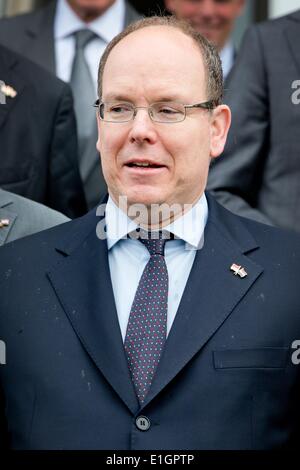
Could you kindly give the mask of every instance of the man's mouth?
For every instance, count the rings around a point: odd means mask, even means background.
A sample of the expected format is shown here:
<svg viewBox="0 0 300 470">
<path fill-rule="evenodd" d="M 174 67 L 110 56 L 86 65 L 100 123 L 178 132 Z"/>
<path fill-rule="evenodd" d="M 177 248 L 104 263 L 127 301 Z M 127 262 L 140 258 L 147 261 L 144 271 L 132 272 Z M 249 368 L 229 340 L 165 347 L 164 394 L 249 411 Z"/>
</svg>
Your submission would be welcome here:
<svg viewBox="0 0 300 470">
<path fill-rule="evenodd" d="M 144 168 L 159 168 L 163 167 L 163 165 L 147 163 L 130 163 L 125 166 L 127 166 L 131 168 L 133 167 Z"/>
<path fill-rule="evenodd" d="M 129 168 L 136 168 L 144 170 L 145 169 L 156 169 L 165 168 L 165 165 L 156 162 L 145 160 L 141 161 L 133 160 L 126 163 L 125 166 Z"/>
</svg>

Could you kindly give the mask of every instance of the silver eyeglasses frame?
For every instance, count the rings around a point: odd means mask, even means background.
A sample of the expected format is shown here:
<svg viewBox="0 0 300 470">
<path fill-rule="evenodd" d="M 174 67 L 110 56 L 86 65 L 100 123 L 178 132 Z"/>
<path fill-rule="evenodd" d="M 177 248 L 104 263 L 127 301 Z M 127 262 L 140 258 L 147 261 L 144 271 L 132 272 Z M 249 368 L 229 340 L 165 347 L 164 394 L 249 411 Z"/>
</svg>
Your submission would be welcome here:
<svg viewBox="0 0 300 470">
<path fill-rule="evenodd" d="M 138 109 L 146 109 L 151 120 L 154 122 L 169 124 L 176 123 L 184 121 L 186 117 L 186 113 L 187 109 L 199 108 L 206 110 L 213 110 L 217 105 L 215 100 L 210 100 L 205 102 L 188 105 L 185 105 L 181 103 L 175 103 L 181 105 L 184 109 L 184 113 L 181 119 L 172 121 L 171 120 L 167 121 L 158 120 L 154 118 L 151 112 L 153 105 L 161 103 L 165 103 L 168 104 L 168 102 L 161 102 L 153 103 L 148 106 L 135 106 L 128 102 L 123 103 L 131 106 L 133 111 L 132 115 L 129 119 L 121 120 L 112 120 L 104 119 L 101 111 L 101 107 L 107 103 L 101 101 L 97 99 L 93 106 L 98 108 L 99 116 L 100 120 L 105 121 L 103 122 L 120 123 L 129 122 L 135 118 Z"/>
</svg>

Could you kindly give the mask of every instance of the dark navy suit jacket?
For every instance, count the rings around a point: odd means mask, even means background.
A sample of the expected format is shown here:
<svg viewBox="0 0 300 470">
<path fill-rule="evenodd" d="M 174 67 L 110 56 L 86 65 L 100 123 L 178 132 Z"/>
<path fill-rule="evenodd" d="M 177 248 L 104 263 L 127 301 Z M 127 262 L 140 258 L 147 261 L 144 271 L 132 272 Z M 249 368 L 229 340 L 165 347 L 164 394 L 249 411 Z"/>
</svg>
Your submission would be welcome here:
<svg viewBox="0 0 300 470">
<path fill-rule="evenodd" d="M 0 365 L 2 444 L 19 449 L 271 449 L 297 446 L 299 442 L 300 394 L 300 366 L 292 363 L 292 342 L 300 338 L 300 306 L 299 285 L 300 237 L 233 215 L 209 197 L 209 216 L 205 232 L 204 247 L 198 252 L 161 360 L 145 403 L 140 410 L 131 380 L 124 352 L 111 283 L 106 240 L 97 239 L 96 226 L 100 219 L 93 211 L 81 218 L 7 245 L 0 249 L 0 339 L 6 343 L 6 365 Z M 143 432 L 136 427 L 136 418 L 142 414 L 150 420 L 150 428 Z M 233 263 L 243 266 L 248 275 L 243 278 L 234 275 L 230 268 Z"/>
<path fill-rule="evenodd" d="M 17 94 L 15 98 L 7 97 L 5 105 L 0 104 L 0 187 L 4 189 L 43 204 L 63 213 L 72 218 L 82 215 L 87 212 L 87 208 L 78 165 L 76 124 L 74 115 L 72 94 L 69 86 L 27 59 L 0 45 L 0 80 L 15 89 Z"/>
</svg>

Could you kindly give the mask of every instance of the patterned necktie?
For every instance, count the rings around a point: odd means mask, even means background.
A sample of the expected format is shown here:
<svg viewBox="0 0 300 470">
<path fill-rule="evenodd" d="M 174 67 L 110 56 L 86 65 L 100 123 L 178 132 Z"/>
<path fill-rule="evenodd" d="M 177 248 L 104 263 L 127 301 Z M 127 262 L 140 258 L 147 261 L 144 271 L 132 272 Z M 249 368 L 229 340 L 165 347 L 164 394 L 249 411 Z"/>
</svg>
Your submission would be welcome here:
<svg viewBox="0 0 300 470">
<path fill-rule="evenodd" d="M 164 256 L 164 251 L 166 239 L 162 239 L 162 232 L 159 239 L 142 238 L 138 239 L 146 246 L 150 254 L 150 258 L 142 274 L 134 299 L 131 309 L 125 339 L 124 346 L 132 378 L 140 404 L 143 403 L 148 392 L 163 350 L 166 339 L 168 295 L 168 275 L 167 268 Z"/>
<path fill-rule="evenodd" d="M 77 122 L 79 146 L 79 157 L 82 158 L 94 128 L 95 114 L 92 105 L 95 99 L 94 81 L 93 82 L 89 67 L 85 59 L 84 50 L 88 43 L 93 39 L 97 37 L 95 33 L 87 29 L 76 31 L 75 36 L 75 54 L 72 67 L 71 79 L 70 83 L 73 91 L 74 99 L 74 105 Z"/>
</svg>

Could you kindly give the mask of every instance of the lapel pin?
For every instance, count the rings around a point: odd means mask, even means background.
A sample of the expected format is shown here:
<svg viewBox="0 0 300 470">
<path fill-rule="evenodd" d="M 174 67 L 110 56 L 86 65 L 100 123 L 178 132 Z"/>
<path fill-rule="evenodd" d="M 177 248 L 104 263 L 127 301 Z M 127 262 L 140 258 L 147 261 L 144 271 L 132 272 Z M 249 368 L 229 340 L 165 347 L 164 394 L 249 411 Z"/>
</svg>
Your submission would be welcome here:
<svg viewBox="0 0 300 470">
<path fill-rule="evenodd" d="M 0 89 L 1 93 L 3 93 L 6 97 L 15 98 L 17 94 L 16 90 L 12 87 L 8 85 L 2 84 L 1 88 Z"/>
<path fill-rule="evenodd" d="M 236 264 L 232 264 L 230 268 L 231 271 L 233 271 L 235 276 L 237 276 L 237 275 L 242 278 L 246 277 L 247 276 L 247 272 L 245 270 L 242 266 Z"/>
<path fill-rule="evenodd" d="M 9 219 L 0 219 L 0 228 L 6 227 L 8 226 L 10 222 L 9 223 Z"/>
</svg>

